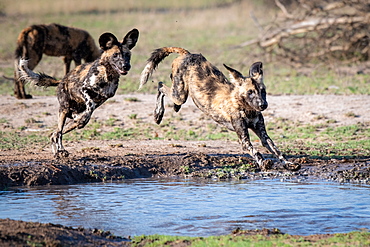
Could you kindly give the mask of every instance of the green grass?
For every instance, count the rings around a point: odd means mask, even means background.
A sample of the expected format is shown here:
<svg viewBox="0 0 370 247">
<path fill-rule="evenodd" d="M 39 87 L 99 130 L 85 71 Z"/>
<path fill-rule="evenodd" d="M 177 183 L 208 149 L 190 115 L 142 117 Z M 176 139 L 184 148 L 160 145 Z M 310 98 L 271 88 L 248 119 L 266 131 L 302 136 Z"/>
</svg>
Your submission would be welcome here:
<svg viewBox="0 0 370 247">
<path fill-rule="evenodd" d="M 330 158 L 364 156 L 370 156 L 370 123 L 359 123 L 354 125 L 342 126 L 333 126 L 329 124 L 321 124 L 311 125 L 313 124 L 297 125 L 291 121 L 285 119 L 281 119 L 274 122 L 274 124 L 267 124 L 267 129 L 270 136 L 281 148 L 285 152 L 292 155 L 306 155 Z"/>
<path fill-rule="evenodd" d="M 350 246 L 368 246 L 370 243 L 370 232 L 352 232 L 344 234 L 324 235 L 319 238 L 313 238 L 301 236 L 281 235 L 280 234 L 267 236 L 259 235 L 254 235 L 250 236 L 246 235 L 229 235 L 205 237 L 182 237 L 158 235 L 142 236 L 138 236 L 133 239 L 132 246 L 148 246 L 152 247 L 167 246 L 172 246 L 176 244 L 188 244 L 185 246 L 200 247 L 216 247 L 220 246 L 237 247 L 247 247 L 251 246 L 255 247 L 278 246 L 298 246 L 302 247 L 309 246 L 335 246 L 339 247 Z"/>
<path fill-rule="evenodd" d="M 335 126 L 328 124 L 312 124 L 296 125 L 293 121 L 289 121 L 285 119 L 278 119 L 272 124 L 267 122 L 267 132 L 281 150 L 288 155 L 307 156 L 322 158 L 326 159 L 335 158 L 366 157 L 370 157 L 370 123 L 361 123 L 345 126 Z M 92 140 L 146 140 L 150 139 L 157 140 L 200 141 L 214 140 L 233 141 L 237 142 L 237 137 L 235 133 L 227 130 L 219 125 L 215 124 L 209 124 L 204 128 L 185 126 L 182 128 L 175 128 L 171 121 L 181 121 L 181 119 L 167 119 L 159 126 L 155 124 L 144 123 L 135 118 L 131 119 L 136 122 L 135 127 L 120 127 L 116 126 L 117 119 L 113 118 L 103 121 L 97 121 L 93 119 L 85 128 L 73 131 L 65 135 L 64 140 L 69 141 Z M 36 134 L 32 132 L 25 132 L 26 127 L 22 127 L 18 130 L 0 131 L 0 149 L 20 149 L 34 145 L 44 146 L 49 144 L 48 138 L 49 132 L 39 132 Z M 252 133 L 250 133 L 252 143 L 255 145 L 261 141 Z"/>
<path fill-rule="evenodd" d="M 23 132 L 11 131 L 7 132 L 3 131 L 0 131 L 0 150 L 5 150 L 14 149 L 18 150 L 23 149 L 28 147 L 44 145 L 48 144 L 48 139 L 47 135 L 42 134 L 38 133 L 33 133 L 27 134 Z"/>
<path fill-rule="evenodd" d="M 284 69 L 279 70 L 272 72 L 273 77 L 267 77 L 266 84 L 268 93 L 273 94 L 280 94 L 278 93 L 287 94 L 305 95 L 316 94 L 335 94 L 339 95 L 362 94 L 369 94 L 370 90 L 370 75 L 365 74 L 345 75 L 341 75 L 334 71 L 327 70 L 327 68 L 318 68 L 310 75 L 305 75 L 298 73 L 293 69 L 290 70 L 284 73 Z M 269 75 L 270 71 L 267 69 L 265 74 Z M 268 69 L 269 65 L 267 65 Z"/>
</svg>

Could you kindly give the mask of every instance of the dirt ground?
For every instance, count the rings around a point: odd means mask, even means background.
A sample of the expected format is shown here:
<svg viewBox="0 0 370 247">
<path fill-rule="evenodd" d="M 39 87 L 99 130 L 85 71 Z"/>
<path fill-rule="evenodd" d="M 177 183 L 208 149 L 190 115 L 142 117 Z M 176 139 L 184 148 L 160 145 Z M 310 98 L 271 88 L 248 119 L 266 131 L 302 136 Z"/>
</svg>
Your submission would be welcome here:
<svg viewBox="0 0 370 247">
<path fill-rule="evenodd" d="M 65 142 L 65 146 L 71 156 L 65 159 L 55 160 L 48 145 L 40 147 L 28 147 L 21 150 L 0 150 L 0 189 L 6 189 L 13 186 L 24 186 L 108 181 L 146 177 L 199 177 L 217 179 L 263 179 L 274 178 L 298 180 L 319 179 L 341 182 L 370 183 L 370 161 L 368 157 L 349 160 L 339 159 L 324 160 L 305 157 L 287 157 L 303 166 L 299 171 L 287 171 L 276 164 L 271 170 L 262 171 L 254 165 L 251 158 L 242 152 L 239 144 L 235 141 L 197 141 L 149 140 L 115 141 L 117 140 Z M 263 113 L 267 123 L 280 118 L 288 119 L 298 124 L 305 123 L 319 123 L 332 118 L 331 124 L 336 126 L 370 122 L 370 96 L 366 95 L 345 96 L 325 95 L 311 95 L 307 96 L 268 96 L 269 108 Z M 130 243 L 125 239 L 113 236 L 109 233 L 99 230 L 74 229 L 58 225 L 6 220 L 0 220 L 0 246 L 26 246 L 30 243 L 42 243 L 42 246 L 67 246 L 71 245 L 88 246 L 122 246 Z M 46 131 L 50 132 L 55 128 L 58 103 L 55 97 L 44 97 L 38 96 L 28 100 L 18 100 L 10 96 L 0 96 L 0 131 L 16 129 L 26 126 L 22 131 L 39 132 Z M 112 117 L 117 119 L 116 123 L 124 129 L 140 123 L 148 123 L 153 121 L 153 105 L 156 95 L 133 94 L 131 95 L 118 95 L 95 111 L 93 117 L 96 121 L 105 121 Z M 181 121 L 176 122 L 174 128 L 185 128 L 199 124 L 199 128 L 213 122 L 202 114 L 190 100 L 181 110 Z M 164 119 L 176 116 L 168 106 Z M 137 115 L 134 122 L 129 116 L 133 114 Z M 226 165 L 230 166 L 228 170 L 222 169 Z"/>
</svg>

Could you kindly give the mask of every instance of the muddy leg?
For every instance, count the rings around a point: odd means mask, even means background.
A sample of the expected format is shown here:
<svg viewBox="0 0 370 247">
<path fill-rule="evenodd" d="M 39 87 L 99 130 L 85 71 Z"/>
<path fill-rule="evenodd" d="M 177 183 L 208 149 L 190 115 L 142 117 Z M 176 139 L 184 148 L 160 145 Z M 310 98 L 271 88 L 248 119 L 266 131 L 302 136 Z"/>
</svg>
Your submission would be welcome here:
<svg viewBox="0 0 370 247">
<path fill-rule="evenodd" d="M 255 149 L 250 141 L 250 137 L 249 136 L 247 123 L 245 122 L 243 118 L 239 117 L 235 117 L 237 118 L 231 120 L 234 128 L 237 134 L 242 145 L 242 149 L 248 151 L 248 152 L 256 162 L 261 169 L 263 170 L 267 170 L 271 168 L 273 162 L 270 160 L 265 160 L 261 153 L 260 153 Z"/>
<path fill-rule="evenodd" d="M 160 124 L 162 120 L 165 111 L 164 104 L 164 93 L 161 92 L 161 88 L 163 87 L 163 82 L 159 82 L 158 85 L 158 90 L 156 100 L 156 102 L 154 114 L 154 119 L 157 124 Z"/>
<path fill-rule="evenodd" d="M 241 140 L 242 142 L 242 146 L 243 150 L 247 150 L 252 157 L 257 163 L 261 170 L 265 171 L 271 169 L 273 165 L 273 161 L 270 159 L 265 159 L 262 154 L 255 149 L 250 141 L 249 136 L 249 134 L 248 133 L 248 137 Z"/>
<path fill-rule="evenodd" d="M 60 110 L 59 115 L 58 124 L 58 128 L 56 132 L 52 133 L 51 137 L 50 138 L 52 151 L 54 155 L 55 158 L 68 157 L 69 153 L 65 150 L 62 144 L 63 127 L 64 127 L 66 119 L 66 110 Z"/>
<path fill-rule="evenodd" d="M 255 129 L 252 129 L 260 139 L 264 147 L 269 150 L 269 152 L 276 156 L 285 169 L 290 170 L 294 170 L 292 171 L 298 170 L 301 168 L 300 164 L 295 164 L 291 162 L 288 161 L 285 157 L 275 145 L 271 138 L 268 135 L 262 118 L 257 124 Z"/>
</svg>

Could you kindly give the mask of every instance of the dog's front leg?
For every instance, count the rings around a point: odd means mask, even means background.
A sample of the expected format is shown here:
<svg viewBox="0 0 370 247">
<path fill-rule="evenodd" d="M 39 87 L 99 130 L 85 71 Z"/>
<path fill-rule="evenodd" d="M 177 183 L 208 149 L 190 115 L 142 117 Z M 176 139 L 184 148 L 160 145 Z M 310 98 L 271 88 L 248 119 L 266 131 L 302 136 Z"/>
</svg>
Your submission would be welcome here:
<svg viewBox="0 0 370 247">
<path fill-rule="evenodd" d="M 240 141 L 242 145 L 242 149 L 248 151 L 249 153 L 252 157 L 257 163 L 259 167 L 263 170 L 269 169 L 272 165 L 272 161 L 270 160 L 265 160 L 262 155 L 261 153 L 260 153 L 255 149 L 250 141 L 250 139 L 248 131 L 248 126 L 246 122 L 242 117 L 237 117 L 239 118 L 232 119 L 232 124 L 234 129 L 237 134 Z"/>
<path fill-rule="evenodd" d="M 270 153 L 274 154 L 279 160 L 281 164 L 283 164 L 284 168 L 288 169 L 289 170 L 297 170 L 301 169 L 299 164 L 295 164 L 287 160 L 285 157 L 276 146 L 272 140 L 268 135 L 265 127 L 264 120 L 262 114 L 260 114 L 258 120 L 256 124 L 252 129 L 260 139 L 261 141 L 263 146 L 268 149 Z"/>
</svg>

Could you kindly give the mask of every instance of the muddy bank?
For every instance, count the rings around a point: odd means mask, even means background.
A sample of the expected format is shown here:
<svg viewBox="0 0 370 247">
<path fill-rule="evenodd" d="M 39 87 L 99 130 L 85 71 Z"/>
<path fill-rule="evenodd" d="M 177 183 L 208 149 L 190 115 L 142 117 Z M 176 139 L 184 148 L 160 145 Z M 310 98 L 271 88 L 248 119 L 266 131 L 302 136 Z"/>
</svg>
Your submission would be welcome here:
<svg viewBox="0 0 370 247">
<path fill-rule="evenodd" d="M 115 236 L 109 232 L 101 231 L 103 230 L 94 229 L 74 228 L 50 223 L 46 224 L 31 222 L 18 221 L 7 219 L 0 219 L 0 245 L 4 247 L 7 246 L 79 246 L 93 247 L 98 246 L 130 246 L 129 239 Z"/>
<path fill-rule="evenodd" d="M 194 177 L 218 179 L 259 179 L 274 178 L 299 180 L 316 179 L 331 181 L 370 184 L 370 161 L 369 156 L 355 159 L 319 159 L 307 157 L 288 157 L 292 161 L 301 164 L 302 168 L 298 171 L 287 171 L 276 162 L 271 170 L 261 171 L 254 163 L 250 156 L 232 153 L 221 153 L 213 152 L 216 144 L 211 144 L 207 147 L 197 147 L 205 152 L 196 152 L 192 149 L 174 145 L 163 152 L 150 150 L 150 146 L 144 150 L 137 148 L 137 152 L 128 152 L 125 148 L 101 149 L 95 148 L 85 149 L 83 153 L 72 154 L 69 158 L 56 160 L 46 151 L 38 153 L 24 152 L 10 156 L 5 154 L 0 161 L 0 188 L 4 189 L 14 186 L 54 185 L 123 180 L 124 179 L 158 177 Z M 156 148 L 161 147 L 164 142 L 158 142 Z"/>
</svg>

